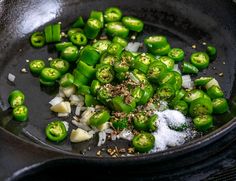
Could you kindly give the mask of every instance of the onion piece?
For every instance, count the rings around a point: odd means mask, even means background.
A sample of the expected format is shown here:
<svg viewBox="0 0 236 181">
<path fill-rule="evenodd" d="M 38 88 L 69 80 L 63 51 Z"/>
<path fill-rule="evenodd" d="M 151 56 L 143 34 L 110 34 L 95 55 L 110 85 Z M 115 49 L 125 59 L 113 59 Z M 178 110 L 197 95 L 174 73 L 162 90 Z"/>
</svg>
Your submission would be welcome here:
<svg viewBox="0 0 236 181">
<path fill-rule="evenodd" d="M 8 75 L 8 80 L 12 82 L 14 82 L 16 77 L 16 76 L 10 73 Z"/>
<path fill-rule="evenodd" d="M 89 124 L 89 120 L 95 113 L 95 109 L 91 107 L 89 107 L 82 113 L 81 117 L 80 122 L 88 125 Z"/>
<path fill-rule="evenodd" d="M 82 123 L 75 120 L 72 120 L 72 123 L 76 126 L 86 131 L 90 131 L 92 129 L 90 127 Z"/>
<path fill-rule="evenodd" d="M 187 89 L 193 89 L 194 87 L 194 83 L 191 79 L 190 75 L 185 75 L 183 76 L 182 77 L 182 81 L 183 79 L 182 83 L 182 87 L 186 88 Z"/>
<path fill-rule="evenodd" d="M 49 103 L 50 104 L 53 106 L 55 106 L 57 104 L 61 103 L 63 100 L 63 98 L 58 96 L 54 97 Z"/>
<path fill-rule="evenodd" d="M 104 144 L 106 140 L 106 133 L 103 131 L 102 131 L 98 133 L 99 137 L 99 140 L 97 146 L 100 146 Z"/>
<path fill-rule="evenodd" d="M 66 102 L 62 102 L 60 103 L 50 107 L 51 110 L 55 112 L 62 113 L 68 113 L 69 112 L 68 108 L 68 104 Z"/>
<path fill-rule="evenodd" d="M 69 115 L 69 113 L 58 113 L 58 115 L 56 116 L 61 117 L 68 117 Z"/>
<path fill-rule="evenodd" d="M 127 140 L 130 140 L 128 141 L 132 140 L 132 139 L 134 136 L 131 130 L 125 129 L 123 129 L 117 136 L 118 140 L 120 138 Z"/>
<path fill-rule="evenodd" d="M 76 89 L 74 85 L 72 85 L 72 86 L 64 88 L 60 87 L 60 91 L 61 89 L 62 91 L 65 95 L 67 97 L 69 97 L 76 92 Z"/>
<path fill-rule="evenodd" d="M 86 131 L 80 128 L 78 128 L 75 130 L 73 129 L 70 136 L 70 140 L 71 142 L 75 142 L 76 143 L 85 141 L 90 139 L 94 136 L 91 134 L 90 134 Z"/>
<path fill-rule="evenodd" d="M 137 52 L 139 48 L 141 45 L 141 43 L 139 42 L 129 42 L 127 46 L 125 48 L 126 51 L 135 52 Z"/>
<path fill-rule="evenodd" d="M 69 123 L 65 121 L 63 121 L 62 122 L 65 126 L 67 132 L 69 129 Z"/>
</svg>

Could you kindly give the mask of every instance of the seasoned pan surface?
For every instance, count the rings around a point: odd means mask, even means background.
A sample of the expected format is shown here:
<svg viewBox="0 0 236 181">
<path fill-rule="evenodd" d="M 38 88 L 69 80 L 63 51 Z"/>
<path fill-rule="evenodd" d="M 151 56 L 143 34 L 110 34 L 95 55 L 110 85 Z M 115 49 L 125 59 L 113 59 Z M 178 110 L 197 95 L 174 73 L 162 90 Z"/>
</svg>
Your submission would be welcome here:
<svg viewBox="0 0 236 181">
<path fill-rule="evenodd" d="M 46 59 L 58 56 L 51 46 L 46 46 L 41 49 L 35 49 L 31 47 L 28 40 L 31 33 L 36 30 L 42 30 L 44 25 L 49 23 L 62 22 L 62 26 L 65 30 L 75 18 L 80 15 L 87 18 L 91 10 L 103 10 L 107 7 L 113 6 L 117 6 L 123 10 L 124 14 L 136 16 L 144 20 L 145 24 L 144 32 L 138 37 L 137 41 L 143 41 L 144 37 L 154 34 L 163 34 L 167 36 L 170 42 L 173 47 L 180 47 L 184 49 L 188 59 L 192 51 L 193 53 L 192 45 L 196 45 L 198 50 L 203 50 L 202 42 L 207 42 L 215 45 L 218 50 L 218 58 L 210 65 L 208 69 L 198 75 L 211 75 L 217 78 L 224 90 L 226 96 L 231 102 L 231 112 L 217 118 L 215 131 L 177 148 L 170 149 L 166 152 L 162 152 L 150 155 L 150 159 L 153 157 L 159 157 L 169 154 L 178 153 L 198 148 L 218 139 L 219 139 L 234 127 L 234 104 L 233 100 L 236 93 L 234 88 L 235 82 L 236 23 L 235 4 L 230 1 L 214 1 L 209 0 L 193 1 L 180 1 L 148 0 L 144 1 L 140 0 L 114 1 L 107 0 L 65 1 L 30 1 L 26 2 L 18 1 L 2 1 L 0 8 L 1 17 L 0 24 L 0 77 L 0 106 L 3 111 L 1 114 L 1 126 L 7 130 L 15 134 L 22 139 L 28 139 L 39 144 L 63 153 L 76 156 L 93 157 L 96 155 L 98 137 L 92 140 L 84 143 L 76 144 L 71 144 L 68 139 L 60 144 L 55 144 L 48 142 L 45 138 L 44 129 L 48 122 L 57 118 L 49 109 L 48 103 L 56 94 L 58 88 L 50 89 L 46 89 L 40 86 L 38 79 L 34 77 L 29 73 L 22 73 L 20 69 L 24 68 L 29 69 L 26 60 L 39 59 Z M 18 123 L 12 120 L 9 113 L 8 108 L 7 98 L 10 91 L 17 88 L 22 90 L 27 97 L 26 104 L 29 108 L 29 121 L 24 123 Z M 115 142 L 109 142 L 103 147 L 128 147 L 130 143 L 120 140 Z M 15 83 L 11 83 L 6 79 L 9 73 L 16 75 Z M 218 76 L 221 72 L 225 76 Z M 142 159 L 142 155 L 135 159 Z M 75 128 L 70 124 L 70 129 Z M 67 118 L 67 121 L 72 120 Z"/>
</svg>

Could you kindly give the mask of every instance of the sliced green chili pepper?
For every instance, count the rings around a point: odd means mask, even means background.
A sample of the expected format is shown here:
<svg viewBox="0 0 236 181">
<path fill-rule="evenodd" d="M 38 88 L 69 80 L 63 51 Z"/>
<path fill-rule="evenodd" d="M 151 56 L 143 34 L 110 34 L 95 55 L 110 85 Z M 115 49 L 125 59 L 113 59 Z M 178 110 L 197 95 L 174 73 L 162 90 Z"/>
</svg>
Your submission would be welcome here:
<svg viewBox="0 0 236 181">
<path fill-rule="evenodd" d="M 185 97 L 183 98 L 185 102 L 190 103 L 196 99 L 203 97 L 205 93 L 201 90 L 196 89 L 186 92 Z"/>
<path fill-rule="evenodd" d="M 171 104 L 172 106 L 178 101 L 184 98 L 186 94 L 186 91 L 183 89 L 179 89 L 181 90 L 177 90 L 175 94 L 175 96 L 172 100 Z"/>
<path fill-rule="evenodd" d="M 111 7 L 106 9 L 104 14 L 104 18 L 106 22 L 115 22 L 121 20 L 122 14 L 121 10 L 119 8 L 115 7 Z"/>
<path fill-rule="evenodd" d="M 82 61 L 78 61 L 80 62 L 77 64 L 77 70 L 84 75 L 89 79 L 90 79 L 90 80 L 94 78 L 96 74 L 96 69 L 91 66 L 88 65 Z"/>
<path fill-rule="evenodd" d="M 127 51 L 123 51 L 121 54 L 120 59 L 122 62 L 125 62 L 129 65 L 131 65 L 132 61 L 133 63 L 134 58 L 133 54 L 131 52 Z"/>
<path fill-rule="evenodd" d="M 102 87 L 98 89 L 97 94 L 97 99 L 105 105 L 110 101 L 112 96 L 110 92 L 107 88 L 103 87 Z"/>
<path fill-rule="evenodd" d="M 74 69 L 73 73 L 74 79 L 73 84 L 77 86 L 77 87 L 81 85 L 88 85 L 90 80 L 84 75 L 76 69 Z"/>
<path fill-rule="evenodd" d="M 171 48 L 170 44 L 165 45 L 164 47 L 158 48 L 155 49 L 151 48 L 148 49 L 151 54 L 156 55 L 163 56 L 168 55 L 169 51 L 170 53 Z"/>
<path fill-rule="evenodd" d="M 127 37 L 129 33 L 129 29 L 128 29 L 120 22 L 109 22 L 111 23 L 107 23 L 105 31 L 109 36 L 118 36 L 124 38 L 126 38 Z"/>
<path fill-rule="evenodd" d="M 87 44 L 87 37 L 82 33 L 75 33 L 71 35 L 70 40 L 72 43 L 78 46 L 83 46 Z"/>
<path fill-rule="evenodd" d="M 129 66 L 126 62 L 122 61 L 117 62 L 119 61 L 115 62 L 114 66 L 114 70 L 117 72 L 128 72 L 129 68 Z"/>
<path fill-rule="evenodd" d="M 127 77 L 127 76 L 126 72 L 116 72 L 115 77 L 120 81 L 122 81 L 126 79 Z"/>
<path fill-rule="evenodd" d="M 92 66 L 97 64 L 98 60 L 99 62 L 100 55 L 95 49 L 95 48 L 89 45 L 85 47 L 82 52 L 80 56 L 80 60 L 86 63 L 87 64 Z"/>
<path fill-rule="evenodd" d="M 206 131 L 213 126 L 213 117 L 210 115 L 200 115 L 196 117 L 193 120 L 194 126 L 195 126 L 197 130 L 202 131 Z"/>
<path fill-rule="evenodd" d="M 45 62 L 42 60 L 32 60 L 31 62 L 30 60 L 29 67 L 29 68 L 31 72 L 32 73 L 36 75 L 39 75 L 41 72 L 45 67 Z"/>
<path fill-rule="evenodd" d="M 148 128 L 149 124 L 148 126 L 149 121 L 148 116 L 143 112 L 139 112 L 135 114 L 133 118 L 133 124 L 135 129 L 139 131 L 147 131 L 149 127 Z"/>
<path fill-rule="evenodd" d="M 151 55 L 147 53 L 143 53 L 139 55 L 134 59 L 133 64 L 133 66 L 132 67 L 139 70 L 144 73 L 146 73 L 148 70 L 148 66 L 150 63 L 155 61 L 155 58 Z"/>
<path fill-rule="evenodd" d="M 103 12 L 99 11 L 93 11 L 95 10 L 91 11 L 90 16 L 89 18 L 93 18 L 99 20 L 101 23 L 101 27 L 105 26 L 104 25 L 104 19 Z"/>
<path fill-rule="evenodd" d="M 79 16 L 74 23 L 73 22 L 72 28 L 80 28 L 84 27 L 85 24 L 82 16 Z"/>
<path fill-rule="evenodd" d="M 123 50 L 123 47 L 118 43 L 112 43 L 108 46 L 107 51 L 107 53 L 112 55 L 119 56 Z"/>
<path fill-rule="evenodd" d="M 57 43 L 55 46 L 57 51 L 61 51 L 67 47 L 74 45 L 71 43 L 73 42 L 60 42 L 62 43 Z"/>
<path fill-rule="evenodd" d="M 98 68 L 96 74 L 96 78 L 102 83 L 107 84 L 105 83 L 110 83 L 114 78 L 114 72 L 111 66 L 107 64 L 101 64 Z"/>
<path fill-rule="evenodd" d="M 212 100 L 213 109 L 213 113 L 216 114 L 222 114 L 228 111 L 229 107 L 226 99 L 224 98 L 217 98 Z"/>
<path fill-rule="evenodd" d="M 216 58 L 217 54 L 217 50 L 214 46 L 210 45 L 208 45 L 206 49 L 206 53 L 207 53 L 210 59 L 210 60 L 214 60 Z"/>
<path fill-rule="evenodd" d="M 135 87 L 131 92 L 132 97 L 134 98 L 136 102 L 139 102 L 141 99 L 144 93 L 144 91 L 139 87 Z"/>
<path fill-rule="evenodd" d="M 146 74 L 144 74 L 138 70 L 136 69 L 134 69 L 130 74 L 130 78 L 135 82 L 139 83 L 139 84 L 143 83 L 144 84 L 149 84 L 149 83 L 145 75 Z"/>
<path fill-rule="evenodd" d="M 18 106 L 23 105 L 25 100 L 25 97 L 23 92 L 19 90 L 15 90 L 13 91 L 9 94 L 8 101 L 11 107 L 14 108 Z"/>
<path fill-rule="evenodd" d="M 69 69 L 69 65 L 70 66 L 68 62 L 62 59 L 57 58 L 50 61 L 50 67 L 55 69 L 59 71 L 61 74 L 62 75 L 66 73 Z"/>
<path fill-rule="evenodd" d="M 158 117 L 156 114 L 152 115 L 148 120 L 148 131 L 153 132 L 154 130 L 155 132 L 157 128 L 156 124 L 156 121 Z"/>
<path fill-rule="evenodd" d="M 100 82 L 97 80 L 93 80 L 91 84 L 91 92 L 93 95 L 97 95 L 97 93 L 101 86 Z"/>
<path fill-rule="evenodd" d="M 59 84 L 60 82 L 60 86 L 64 87 L 68 87 L 72 85 L 74 82 L 74 77 L 71 73 L 68 73 L 64 74 L 61 78 Z"/>
<path fill-rule="evenodd" d="M 59 24 L 53 24 L 52 27 L 52 42 L 57 42 L 61 40 L 61 25 Z"/>
<path fill-rule="evenodd" d="M 177 90 L 181 89 L 182 85 L 182 76 L 179 72 L 173 71 L 173 72 L 175 76 L 175 81 L 174 86 L 175 90 Z"/>
<path fill-rule="evenodd" d="M 158 83 L 159 76 L 164 73 L 167 69 L 167 67 L 164 63 L 157 61 L 152 62 L 150 65 L 149 65 L 147 73 L 147 77 L 150 81 L 154 83 Z"/>
<path fill-rule="evenodd" d="M 132 112 L 135 108 L 136 105 L 135 102 L 131 102 L 130 104 L 126 104 L 124 101 L 124 97 L 120 96 L 117 96 L 112 99 L 112 104 L 115 111 L 123 112 L 128 113 Z M 132 105 L 133 104 L 135 105 Z"/>
<path fill-rule="evenodd" d="M 137 104 L 142 105 L 146 104 L 150 99 L 153 95 L 154 91 L 154 90 L 151 84 L 147 84 L 143 90 L 143 95 L 140 101 L 138 102 L 137 103 Z"/>
<path fill-rule="evenodd" d="M 174 60 L 176 62 L 182 61 L 184 58 L 185 54 L 183 50 L 179 48 L 173 48 L 169 51 L 168 56 Z"/>
<path fill-rule="evenodd" d="M 164 100 L 169 101 L 175 97 L 175 90 L 173 86 L 169 84 L 165 84 L 161 86 L 160 86 L 157 91 L 157 96 L 161 99 L 159 100 Z"/>
<path fill-rule="evenodd" d="M 159 76 L 158 81 L 158 83 L 161 85 L 166 84 L 170 84 L 174 85 L 176 82 L 175 75 L 174 71 L 167 71 L 163 73 Z"/>
<path fill-rule="evenodd" d="M 112 40 L 113 43 L 117 43 L 121 45 L 122 47 L 126 47 L 128 45 L 128 41 L 125 39 L 118 36 L 115 36 Z"/>
<path fill-rule="evenodd" d="M 89 18 L 87 21 L 87 22 L 84 28 L 84 32 L 86 36 L 88 39 L 92 39 L 96 38 L 99 33 L 101 28 L 102 28 L 102 23 L 98 20 L 93 18 Z"/>
<path fill-rule="evenodd" d="M 41 77 L 38 79 L 40 80 L 40 84 L 44 85 L 45 86 L 54 86 L 55 85 L 55 81 L 49 81 L 45 80 Z"/>
<path fill-rule="evenodd" d="M 223 97 L 224 95 L 224 94 L 220 87 L 215 85 L 211 86 L 208 90 L 207 88 L 207 95 L 211 98 L 213 99 Z"/>
<path fill-rule="evenodd" d="M 101 54 L 102 54 L 106 51 L 108 47 L 111 43 L 111 41 L 107 40 L 99 40 L 95 42 L 92 46 Z"/>
<path fill-rule="evenodd" d="M 45 44 L 45 37 L 43 33 L 41 32 L 35 32 L 31 35 L 30 42 L 31 40 L 31 45 L 36 48 L 40 48 L 44 46 Z"/>
<path fill-rule="evenodd" d="M 41 78 L 46 81 L 51 82 L 57 80 L 59 78 L 60 78 L 61 75 L 59 71 L 53 68 L 49 68 L 48 67 L 44 68 L 41 72 L 40 77 Z"/>
<path fill-rule="evenodd" d="M 105 123 L 105 122 L 109 121 L 110 117 L 110 115 L 108 111 L 107 110 L 103 110 L 101 111 L 100 111 L 96 113 L 90 118 L 89 123 L 92 127 L 93 126 L 97 127 Z"/>
<path fill-rule="evenodd" d="M 134 17 L 128 16 L 126 16 L 122 18 L 122 22 L 128 29 L 132 31 L 141 32 L 143 30 L 144 24 L 140 19 Z"/>
<path fill-rule="evenodd" d="M 201 77 L 199 78 L 194 80 L 194 85 L 197 86 L 204 86 L 210 81 L 214 78 L 211 77 Z"/>
<path fill-rule="evenodd" d="M 80 33 L 84 33 L 84 31 L 80 28 L 70 28 L 67 33 L 67 34 L 69 38 L 70 40 L 70 38 L 73 34 Z"/>
<path fill-rule="evenodd" d="M 208 67 L 209 63 L 209 56 L 204 52 L 195 52 L 197 53 L 193 53 L 190 58 L 191 63 L 199 69 L 201 70 Z"/>
<path fill-rule="evenodd" d="M 90 86 L 84 85 L 83 86 L 82 84 L 78 86 L 78 93 L 82 95 L 84 95 L 91 94 L 91 90 Z"/>
<path fill-rule="evenodd" d="M 160 35 L 156 35 L 154 36 L 150 36 L 144 39 L 144 42 L 147 47 L 153 49 L 161 48 L 166 46 L 168 44 L 167 39 L 165 36 Z"/>
<path fill-rule="evenodd" d="M 67 134 L 66 128 L 63 122 L 61 121 L 55 120 L 57 121 L 53 121 L 49 123 L 46 127 L 45 132 L 47 139 L 54 142 L 60 142 L 64 140 L 66 138 Z"/>
<path fill-rule="evenodd" d="M 111 120 L 113 127 L 118 130 L 123 130 L 123 129 L 128 127 L 128 119 L 127 118 L 123 118 L 119 119 L 115 118 Z"/>
<path fill-rule="evenodd" d="M 183 62 L 183 64 L 182 73 L 189 74 L 197 74 L 199 71 L 197 67 L 196 67 L 192 64 L 187 62 Z"/>
<path fill-rule="evenodd" d="M 175 111 L 176 110 L 181 112 L 185 115 L 187 115 L 188 111 L 188 105 L 185 101 L 181 100 L 175 102 L 173 107 Z"/>
<path fill-rule="evenodd" d="M 47 43 L 51 43 L 53 40 L 52 25 L 47 25 L 44 29 L 44 31 L 45 39 Z"/>
<path fill-rule="evenodd" d="M 158 60 L 165 64 L 167 67 L 167 69 L 172 70 L 174 67 L 175 63 L 173 59 L 167 56 L 163 56 L 158 59 Z"/>
<path fill-rule="evenodd" d="M 213 110 L 213 108 L 211 100 L 205 98 L 199 97 L 201 98 L 198 98 L 194 100 L 190 103 L 189 113 L 192 117 L 196 117 L 196 116 L 212 114 Z"/>
<path fill-rule="evenodd" d="M 94 106 L 98 104 L 98 102 L 92 95 L 86 94 L 85 97 L 85 106 L 88 107 Z"/>
<path fill-rule="evenodd" d="M 141 133 L 137 135 L 136 134 L 132 140 L 132 145 L 134 146 L 135 150 L 141 153 L 148 152 L 154 147 L 155 139 L 155 138 L 152 134 L 143 132 L 144 133 Z"/>
<path fill-rule="evenodd" d="M 100 63 L 103 64 L 114 65 L 117 61 L 118 63 L 119 58 L 118 60 L 118 57 L 107 53 L 106 51 L 101 57 L 100 59 Z"/>
<path fill-rule="evenodd" d="M 22 122 L 27 120 L 28 118 L 28 108 L 24 105 L 20 105 L 14 108 L 12 113 L 13 117 L 16 121 L 20 121 Z"/>
<path fill-rule="evenodd" d="M 79 55 L 79 51 L 77 47 L 75 46 L 69 46 L 67 47 L 61 51 L 61 58 L 67 60 L 69 62 L 73 62 L 77 60 Z"/>
</svg>

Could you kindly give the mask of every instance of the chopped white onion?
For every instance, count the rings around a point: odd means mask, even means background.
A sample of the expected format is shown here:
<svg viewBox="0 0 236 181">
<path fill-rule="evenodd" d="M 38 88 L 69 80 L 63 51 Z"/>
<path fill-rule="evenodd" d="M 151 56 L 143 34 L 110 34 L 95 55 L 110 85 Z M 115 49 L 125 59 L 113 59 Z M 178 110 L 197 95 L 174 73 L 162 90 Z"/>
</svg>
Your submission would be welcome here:
<svg viewBox="0 0 236 181">
<path fill-rule="evenodd" d="M 95 115 L 95 109 L 91 107 L 89 107 L 82 113 L 81 117 L 80 122 L 88 125 L 89 120 L 93 115 L 94 113 Z"/>
<path fill-rule="evenodd" d="M 96 146 L 100 146 L 104 144 L 106 140 L 106 133 L 103 131 L 102 131 L 98 133 L 99 137 L 98 145 Z"/>
<path fill-rule="evenodd" d="M 55 106 L 55 105 L 60 103 L 64 100 L 62 99 L 64 98 L 57 96 L 56 97 L 52 99 L 49 103 L 50 104 L 53 106 Z"/>
<path fill-rule="evenodd" d="M 131 141 L 134 136 L 131 130 L 125 129 L 123 129 L 117 136 L 118 140 L 120 138 L 125 139 L 130 141 L 130 139 Z"/>
<path fill-rule="evenodd" d="M 190 75 L 186 75 L 182 76 L 182 87 L 186 88 L 187 89 L 193 89 L 194 85 L 194 83 L 191 79 Z"/>
<path fill-rule="evenodd" d="M 139 48 L 141 45 L 141 43 L 139 42 L 132 42 L 128 43 L 128 44 L 125 48 L 126 51 L 135 52 L 137 52 Z"/>
<path fill-rule="evenodd" d="M 81 107 L 82 106 L 78 105 L 75 110 L 75 115 L 79 116 L 81 112 Z"/>
<path fill-rule="evenodd" d="M 63 121 L 62 122 L 65 126 L 67 132 L 69 129 L 69 123 L 65 121 Z"/>
<path fill-rule="evenodd" d="M 67 98 L 68 97 L 69 97 L 74 94 L 76 90 L 75 86 L 72 86 L 64 88 L 60 87 L 60 88 Z"/>
<path fill-rule="evenodd" d="M 16 76 L 10 73 L 8 75 L 8 80 L 12 82 L 14 82 L 16 77 Z"/>
<path fill-rule="evenodd" d="M 106 122 L 96 128 L 99 130 L 100 131 L 104 131 L 110 127 L 110 123 L 108 122 Z"/>
<path fill-rule="evenodd" d="M 90 131 L 92 129 L 90 127 L 82 123 L 75 120 L 72 120 L 72 123 L 76 126 L 86 131 Z"/>
<path fill-rule="evenodd" d="M 72 142 L 76 142 L 76 143 L 78 142 L 82 142 L 90 139 L 94 136 L 88 133 L 88 132 L 80 128 L 78 128 L 75 130 L 73 129 L 70 136 L 70 141 Z"/>
<path fill-rule="evenodd" d="M 69 115 L 69 113 L 58 113 L 58 115 L 56 116 L 61 117 L 68 117 Z"/>
<path fill-rule="evenodd" d="M 77 95 L 71 95 L 70 97 L 70 101 L 71 105 L 76 105 L 76 107 L 79 103 L 82 107 L 84 103 L 84 99 L 83 96 Z"/>
</svg>

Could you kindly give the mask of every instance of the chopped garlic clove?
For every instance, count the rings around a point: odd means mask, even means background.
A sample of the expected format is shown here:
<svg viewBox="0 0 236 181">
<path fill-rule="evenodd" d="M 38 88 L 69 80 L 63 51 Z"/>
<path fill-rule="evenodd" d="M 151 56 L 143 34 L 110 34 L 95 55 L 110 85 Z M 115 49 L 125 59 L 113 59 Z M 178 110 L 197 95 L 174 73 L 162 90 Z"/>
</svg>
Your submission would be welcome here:
<svg viewBox="0 0 236 181">
<path fill-rule="evenodd" d="M 73 129 L 70 136 L 70 141 L 76 143 L 85 141 L 91 139 L 93 137 L 92 134 L 90 134 L 86 131 L 80 128 L 78 128 L 75 130 Z"/>
</svg>

